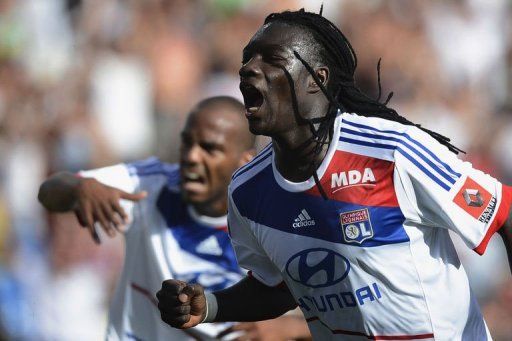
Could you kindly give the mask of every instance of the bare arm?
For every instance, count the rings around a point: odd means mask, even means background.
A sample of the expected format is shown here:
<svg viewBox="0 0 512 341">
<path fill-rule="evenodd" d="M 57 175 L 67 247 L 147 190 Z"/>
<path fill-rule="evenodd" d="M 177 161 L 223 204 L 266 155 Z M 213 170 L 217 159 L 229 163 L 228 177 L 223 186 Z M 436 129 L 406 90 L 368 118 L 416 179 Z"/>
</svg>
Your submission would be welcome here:
<svg viewBox="0 0 512 341">
<path fill-rule="evenodd" d="M 98 222 L 109 236 L 114 236 L 120 225 L 126 222 L 127 214 L 120 205 L 120 200 L 123 199 L 134 201 L 138 201 L 142 199 L 146 196 L 145 192 L 136 193 L 134 194 L 125 192 L 119 189 L 105 185 L 93 178 L 82 178 L 68 172 L 60 172 L 50 177 L 40 186 L 38 198 L 42 205 L 51 212 L 74 212 L 80 224 L 88 229 L 96 243 L 99 243 L 99 238 L 93 223 Z"/>
<path fill-rule="evenodd" d="M 52 176 L 42 183 L 39 190 L 38 199 L 43 206 L 48 210 L 54 212 L 67 212 L 72 210 L 77 205 L 79 188 L 82 179 L 71 173 L 67 172 L 61 172 Z"/>
</svg>

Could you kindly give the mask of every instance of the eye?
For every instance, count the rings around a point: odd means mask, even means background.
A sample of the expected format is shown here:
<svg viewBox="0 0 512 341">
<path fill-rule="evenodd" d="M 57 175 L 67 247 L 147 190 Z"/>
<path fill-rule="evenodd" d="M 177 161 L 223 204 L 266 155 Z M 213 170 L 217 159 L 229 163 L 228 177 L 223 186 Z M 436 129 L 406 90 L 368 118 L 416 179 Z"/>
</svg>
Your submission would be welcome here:
<svg viewBox="0 0 512 341">
<path fill-rule="evenodd" d="M 265 54 L 262 56 L 264 61 L 267 63 L 272 64 L 281 64 L 286 61 L 286 58 L 281 55 L 273 53 L 267 53 L 269 54 Z"/>
<path fill-rule="evenodd" d="M 221 149 L 217 144 L 213 143 L 201 143 L 201 148 L 209 154 L 213 154 L 221 150 Z"/>
</svg>

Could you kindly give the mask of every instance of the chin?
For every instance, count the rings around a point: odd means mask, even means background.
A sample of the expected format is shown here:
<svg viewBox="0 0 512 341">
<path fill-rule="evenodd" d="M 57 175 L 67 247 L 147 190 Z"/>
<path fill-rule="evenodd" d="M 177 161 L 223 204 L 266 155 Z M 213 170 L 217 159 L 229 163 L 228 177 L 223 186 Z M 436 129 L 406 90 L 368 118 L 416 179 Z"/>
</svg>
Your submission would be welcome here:
<svg viewBox="0 0 512 341">
<path fill-rule="evenodd" d="M 257 135 L 271 136 L 271 129 L 262 122 L 263 121 L 257 120 L 249 120 L 249 130 L 252 134 Z"/>
<path fill-rule="evenodd" d="M 183 191 L 182 194 L 182 198 L 185 203 L 195 205 L 201 204 L 207 201 L 205 195 L 200 193 L 191 192 Z"/>
</svg>

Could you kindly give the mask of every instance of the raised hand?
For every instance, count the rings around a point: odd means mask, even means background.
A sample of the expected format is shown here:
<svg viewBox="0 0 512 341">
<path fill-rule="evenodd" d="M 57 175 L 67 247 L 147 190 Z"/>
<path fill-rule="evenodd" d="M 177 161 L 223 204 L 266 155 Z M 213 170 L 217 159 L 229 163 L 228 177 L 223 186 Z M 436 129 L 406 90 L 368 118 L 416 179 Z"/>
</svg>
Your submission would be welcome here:
<svg viewBox="0 0 512 341">
<path fill-rule="evenodd" d="M 76 187 L 76 199 L 74 207 L 72 208 L 80 224 L 85 227 L 90 231 L 92 237 L 96 243 L 100 243 L 98 235 L 94 226 L 94 222 L 98 222 L 104 231 L 111 237 L 115 236 L 116 231 L 120 231 L 120 227 L 127 223 L 127 214 L 121 206 L 119 201 L 123 199 L 136 202 L 142 200 L 147 196 L 147 192 L 141 192 L 132 194 L 113 187 L 107 186 L 92 178 L 81 178 L 79 183 Z"/>
<path fill-rule="evenodd" d="M 185 282 L 176 280 L 167 280 L 162 283 L 162 289 L 156 293 L 159 302 L 158 307 L 161 313 L 161 319 L 165 322 L 173 327 L 181 329 L 185 329 L 193 327 L 202 322 L 206 313 L 206 301 L 203 287 L 198 284 L 189 284 Z"/>
</svg>

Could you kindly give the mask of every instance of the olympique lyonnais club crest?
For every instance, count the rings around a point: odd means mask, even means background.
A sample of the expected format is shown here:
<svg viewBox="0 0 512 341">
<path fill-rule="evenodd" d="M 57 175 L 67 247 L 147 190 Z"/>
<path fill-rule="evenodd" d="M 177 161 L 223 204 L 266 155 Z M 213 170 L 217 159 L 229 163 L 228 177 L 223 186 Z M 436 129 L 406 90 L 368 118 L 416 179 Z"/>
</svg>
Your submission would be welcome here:
<svg viewBox="0 0 512 341">
<path fill-rule="evenodd" d="M 365 209 L 361 209 L 348 212 L 340 213 L 340 221 L 342 229 L 344 240 L 348 243 L 356 243 L 361 244 L 365 240 L 373 237 L 374 235 L 369 212 L 367 208 L 363 208 Z"/>
<path fill-rule="evenodd" d="M 484 188 L 472 179 L 468 177 L 463 185 L 453 199 L 454 203 L 456 204 L 466 212 L 483 223 L 489 222 L 495 210 L 497 201 L 495 197 Z"/>
</svg>

